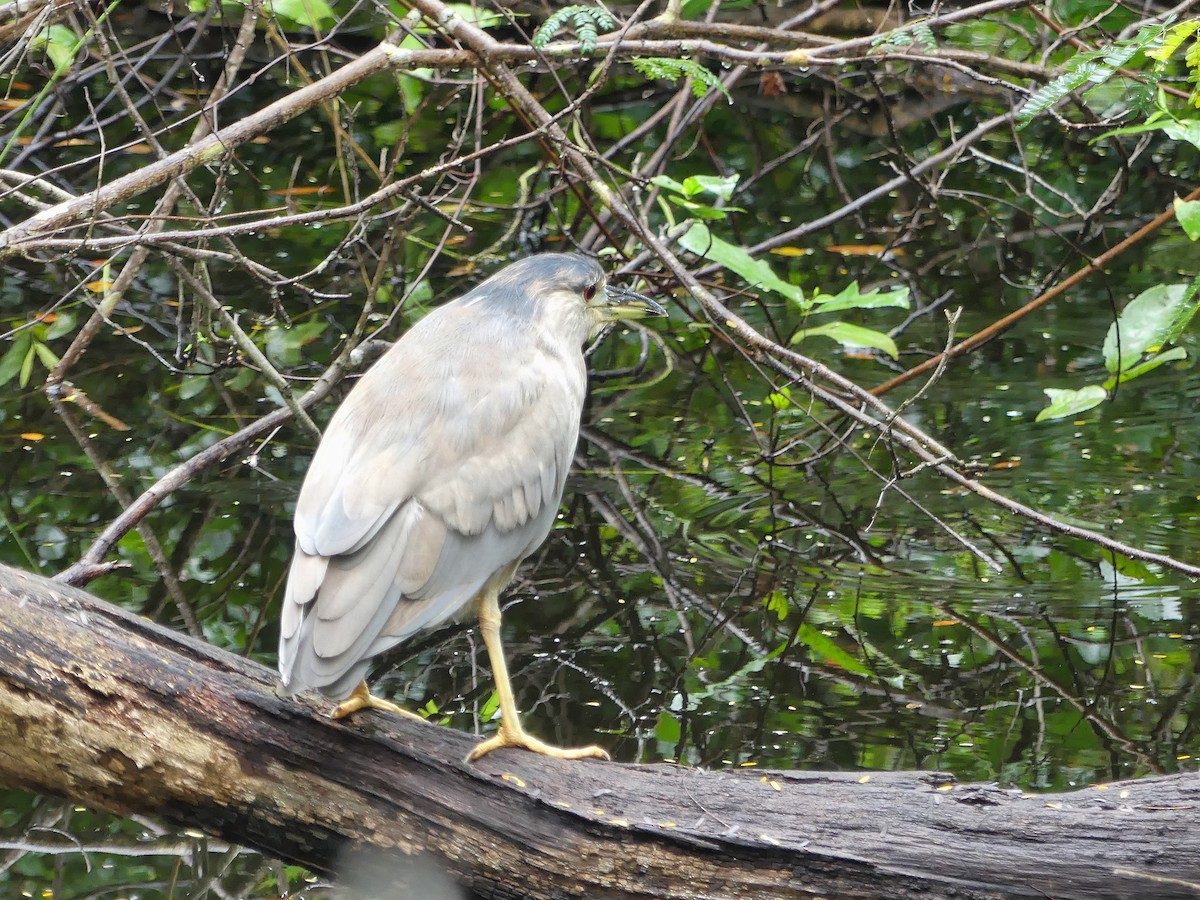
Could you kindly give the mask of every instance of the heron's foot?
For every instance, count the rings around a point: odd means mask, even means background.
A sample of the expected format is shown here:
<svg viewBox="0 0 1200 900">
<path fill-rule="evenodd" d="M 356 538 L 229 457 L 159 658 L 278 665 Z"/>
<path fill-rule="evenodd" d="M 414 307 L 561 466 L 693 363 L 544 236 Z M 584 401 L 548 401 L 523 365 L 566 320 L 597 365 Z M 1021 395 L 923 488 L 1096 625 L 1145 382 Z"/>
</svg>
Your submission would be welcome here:
<svg viewBox="0 0 1200 900">
<path fill-rule="evenodd" d="M 501 728 L 497 734 L 483 741 L 475 747 L 467 757 L 466 762 L 473 762 L 497 749 L 505 747 L 517 747 L 557 758 L 570 760 L 588 758 L 611 760 L 609 754 L 602 748 L 596 745 L 574 748 L 562 748 L 548 744 L 528 734 L 520 725 L 505 727 L 502 720 Z"/>
<path fill-rule="evenodd" d="M 400 715 L 409 718 L 424 722 L 425 718 L 396 704 L 370 694 L 367 684 L 364 680 L 357 686 L 352 694 L 331 712 L 331 718 L 340 719 L 346 717 L 364 708 L 369 708 Z"/>
</svg>

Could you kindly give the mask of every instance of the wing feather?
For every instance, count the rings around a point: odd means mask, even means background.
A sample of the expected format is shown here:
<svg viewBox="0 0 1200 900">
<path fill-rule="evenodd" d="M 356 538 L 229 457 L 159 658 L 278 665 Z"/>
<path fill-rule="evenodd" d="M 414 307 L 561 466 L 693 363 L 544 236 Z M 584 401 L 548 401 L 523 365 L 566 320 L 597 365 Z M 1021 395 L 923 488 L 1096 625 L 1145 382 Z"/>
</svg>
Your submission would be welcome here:
<svg viewBox="0 0 1200 900">
<path fill-rule="evenodd" d="M 479 305 L 457 301 L 425 317 L 361 379 L 332 419 L 302 487 L 295 516 L 296 549 L 285 594 L 279 667 L 289 693 L 315 687 L 333 698 L 348 695 L 366 671 L 369 658 L 446 619 L 470 602 L 489 580 L 536 549 L 553 525 L 576 440 L 586 380 L 580 348 L 557 348 L 542 341 L 530 355 L 528 336 L 489 329 L 494 340 L 481 344 L 476 320 L 486 312 Z"/>
</svg>

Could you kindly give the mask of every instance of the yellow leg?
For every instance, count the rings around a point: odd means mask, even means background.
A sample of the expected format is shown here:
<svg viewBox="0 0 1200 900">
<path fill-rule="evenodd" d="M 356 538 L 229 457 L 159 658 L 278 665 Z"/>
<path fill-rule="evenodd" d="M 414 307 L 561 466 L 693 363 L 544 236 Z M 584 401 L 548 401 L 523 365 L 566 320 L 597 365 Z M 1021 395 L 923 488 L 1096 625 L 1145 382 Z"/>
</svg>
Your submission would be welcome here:
<svg viewBox="0 0 1200 900">
<path fill-rule="evenodd" d="M 467 758 L 468 762 L 476 760 L 497 749 L 504 747 L 517 747 L 563 759 L 596 758 L 610 760 L 609 754 L 598 745 L 576 748 L 560 748 L 546 743 L 528 734 L 521 725 L 506 665 L 500 634 L 499 590 L 488 586 L 480 602 L 479 611 L 480 627 L 495 679 L 501 713 L 500 727 L 496 735 L 478 744 Z"/>
<path fill-rule="evenodd" d="M 396 714 L 423 722 L 428 721 L 421 716 L 391 702 L 370 694 L 368 686 L 365 680 L 357 686 L 352 694 L 332 711 L 331 717 L 340 719 L 365 708 L 369 708 Z"/>
</svg>

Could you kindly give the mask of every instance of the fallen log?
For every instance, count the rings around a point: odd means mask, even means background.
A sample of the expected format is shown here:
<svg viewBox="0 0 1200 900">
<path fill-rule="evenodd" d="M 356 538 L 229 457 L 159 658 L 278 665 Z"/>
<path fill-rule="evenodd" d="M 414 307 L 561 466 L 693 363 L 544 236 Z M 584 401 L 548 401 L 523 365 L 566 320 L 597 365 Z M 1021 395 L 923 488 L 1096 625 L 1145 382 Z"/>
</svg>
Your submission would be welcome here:
<svg viewBox="0 0 1200 900">
<path fill-rule="evenodd" d="M 398 861 L 420 855 L 482 896 L 542 898 L 799 898 L 803 897 L 942 898 L 1193 898 L 1200 894 L 1200 780 L 1191 774 L 1102 785 L 1066 794 L 1032 795 L 988 785 L 963 785 L 936 773 L 712 772 L 673 766 L 558 761 L 515 750 L 499 751 L 472 765 L 462 762 L 475 739 L 450 729 L 364 712 L 343 723 L 329 719 L 317 705 L 278 699 L 270 670 L 119 609 L 75 588 L 0 565 L 0 785 L 69 798 L 121 814 L 156 814 L 325 874 L 335 874 L 341 860 Z"/>
</svg>

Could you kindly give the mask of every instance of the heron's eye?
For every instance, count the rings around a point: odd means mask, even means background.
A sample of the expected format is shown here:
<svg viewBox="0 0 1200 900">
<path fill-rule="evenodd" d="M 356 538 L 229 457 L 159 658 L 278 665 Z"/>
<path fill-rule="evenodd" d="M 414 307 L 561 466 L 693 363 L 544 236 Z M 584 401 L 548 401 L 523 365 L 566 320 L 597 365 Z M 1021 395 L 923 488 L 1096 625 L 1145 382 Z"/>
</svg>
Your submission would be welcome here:
<svg viewBox="0 0 1200 900">
<path fill-rule="evenodd" d="M 592 301 L 596 295 L 598 287 L 597 284 L 591 284 L 585 288 L 583 294 L 585 301 Z"/>
</svg>

